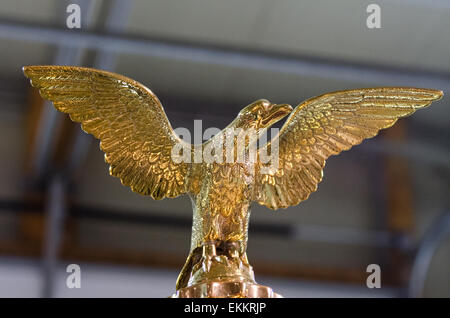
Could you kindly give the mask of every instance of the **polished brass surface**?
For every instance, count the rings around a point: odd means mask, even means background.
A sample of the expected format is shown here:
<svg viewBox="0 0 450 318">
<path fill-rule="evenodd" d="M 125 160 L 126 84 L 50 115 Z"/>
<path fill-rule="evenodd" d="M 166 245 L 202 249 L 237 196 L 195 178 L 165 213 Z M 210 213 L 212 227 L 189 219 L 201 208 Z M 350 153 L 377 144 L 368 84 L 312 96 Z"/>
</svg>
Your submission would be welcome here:
<svg viewBox="0 0 450 318">
<path fill-rule="evenodd" d="M 225 129 L 202 145 L 192 145 L 181 140 L 174 132 L 157 97 L 145 86 L 121 75 L 89 68 L 58 66 L 24 66 L 24 72 L 43 97 L 52 101 L 56 109 L 69 114 L 71 119 L 82 124 L 82 129 L 100 139 L 100 147 L 105 153 L 105 160 L 110 166 L 110 173 L 136 192 L 156 199 L 173 198 L 183 194 L 189 195 L 193 204 L 193 223 L 190 253 L 176 284 L 176 297 L 277 297 L 270 288 L 255 283 L 253 271 L 246 257 L 247 233 L 251 203 L 255 201 L 272 209 L 287 208 L 307 199 L 321 180 L 326 159 L 361 143 L 364 139 L 373 137 L 382 129 L 390 127 L 400 118 L 408 115 L 442 97 L 443 92 L 430 89 L 391 87 L 356 89 L 325 94 L 305 101 L 294 109 L 288 104 L 273 104 L 265 100 L 256 101 L 243 109 Z M 290 115 L 277 136 L 257 150 L 256 160 L 244 155 L 244 161 L 224 162 L 190 162 L 173 160 L 172 151 L 174 147 L 186 148 L 192 156 L 199 147 L 203 149 L 218 142 L 220 136 L 226 136 L 234 129 L 255 130 L 258 137 L 276 122 L 289 114 Z M 263 153 L 271 153 L 277 150 L 277 166 L 271 166 L 261 160 Z M 254 145 L 258 138 L 245 139 L 245 148 L 238 148 L 234 135 L 234 156 Z"/>
<path fill-rule="evenodd" d="M 178 289 L 172 298 L 249 298 L 282 298 L 282 296 L 276 293 L 269 287 L 257 284 L 235 281 L 207 281 L 209 282 L 201 283 Z"/>
</svg>

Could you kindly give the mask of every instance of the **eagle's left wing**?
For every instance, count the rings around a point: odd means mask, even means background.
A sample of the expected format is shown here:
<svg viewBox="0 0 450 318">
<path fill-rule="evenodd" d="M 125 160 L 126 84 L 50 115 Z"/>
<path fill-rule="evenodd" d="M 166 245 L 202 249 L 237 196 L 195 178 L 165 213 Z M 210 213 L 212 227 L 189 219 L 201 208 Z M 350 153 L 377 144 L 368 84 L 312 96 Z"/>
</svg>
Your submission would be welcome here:
<svg viewBox="0 0 450 318">
<path fill-rule="evenodd" d="M 124 185 L 130 186 L 133 191 L 157 199 L 168 197 L 175 197 L 188 191 L 187 181 L 190 164 L 182 162 L 178 163 L 172 161 L 171 152 L 174 145 L 180 145 L 185 149 L 191 150 L 191 145 L 182 141 L 174 132 L 157 97 L 145 86 L 129 78 L 113 73 L 89 68 L 65 66 L 28 66 L 23 68 L 24 74 L 30 79 L 33 86 L 38 88 L 42 97 L 52 101 L 56 109 L 69 114 L 72 120 L 81 123 L 82 129 L 101 140 L 100 147 L 105 153 L 105 161 L 109 163 L 111 175 L 119 177 Z"/>
<path fill-rule="evenodd" d="M 307 199 L 309 195 L 317 189 L 318 184 L 322 179 L 323 168 L 328 157 L 349 149 L 353 146 L 361 143 L 364 139 L 374 137 L 380 129 L 391 127 L 399 118 L 412 114 L 417 109 L 428 106 L 432 101 L 440 99 L 444 93 L 436 90 L 415 88 L 383 87 L 342 91 L 326 94 L 307 100 L 295 108 L 275 139 L 258 151 L 261 158 L 261 152 L 274 147 L 278 142 L 278 169 L 267 169 L 268 165 L 258 162 L 257 167 L 257 177 L 254 200 L 261 204 L 273 209 L 284 208 L 295 205 Z"/>
</svg>

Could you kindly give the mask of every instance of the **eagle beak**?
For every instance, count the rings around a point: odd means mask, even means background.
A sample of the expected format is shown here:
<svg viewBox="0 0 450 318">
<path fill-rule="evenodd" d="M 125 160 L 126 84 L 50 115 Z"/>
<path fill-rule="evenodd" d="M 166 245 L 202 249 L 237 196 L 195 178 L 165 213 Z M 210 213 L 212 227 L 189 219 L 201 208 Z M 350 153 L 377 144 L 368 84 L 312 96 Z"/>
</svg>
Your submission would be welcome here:
<svg viewBox="0 0 450 318">
<path fill-rule="evenodd" d="M 293 109 L 291 105 L 287 104 L 272 104 L 267 111 L 268 111 L 268 115 L 262 120 L 262 124 L 265 126 L 269 126 L 277 122 L 292 112 Z"/>
</svg>

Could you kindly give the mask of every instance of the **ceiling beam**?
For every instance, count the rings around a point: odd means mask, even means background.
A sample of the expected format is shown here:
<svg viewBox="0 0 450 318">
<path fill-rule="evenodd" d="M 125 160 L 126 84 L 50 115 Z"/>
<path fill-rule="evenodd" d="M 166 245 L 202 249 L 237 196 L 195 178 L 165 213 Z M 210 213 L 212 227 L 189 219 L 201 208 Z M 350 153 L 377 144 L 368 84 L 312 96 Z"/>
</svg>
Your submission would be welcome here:
<svg viewBox="0 0 450 318">
<path fill-rule="evenodd" d="M 432 87 L 436 89 L 445 89 L 450 87 L 450 72 L 434 72 L 418 69 L 401 68 L 390 65 L 383 65 L 367 64 L 336 60 L 315 58 L 306 56 L 291 56 L 274 53 L 245 50 L 241 48 L 177 42 L 152 38 L 140 38 L 117 34 L 96 33 L 88 31 L 77 31 L 35 24 L 29 24 L 0 20 L 0 38 L 69 46 L 74 47 L 85 47 L 93 49 L 140 55 L 207 64 L 226 66 L 241 69 L 253 69 L 257 70 L 334 79 L 342 81 L 359 82 L 362 78 L 369 83 L 384 85 L 401 85 L 427 87 Z"/>
</svg>

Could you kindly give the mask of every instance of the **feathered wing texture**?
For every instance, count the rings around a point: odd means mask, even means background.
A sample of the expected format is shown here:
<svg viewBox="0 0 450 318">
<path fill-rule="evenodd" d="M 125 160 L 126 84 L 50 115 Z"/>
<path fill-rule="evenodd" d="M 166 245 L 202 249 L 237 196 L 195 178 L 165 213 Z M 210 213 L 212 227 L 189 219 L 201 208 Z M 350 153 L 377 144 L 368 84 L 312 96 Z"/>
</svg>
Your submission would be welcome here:
<svg viewBox="0 0 450 318">
<path fill-rule="evenodd" d="M 183 143 L 173 131 L 158 98 L 145 86 L 121 75 L 89 68 L 58 66 L 29 66 L 23 68 L 25 74 L 31 81 L 32 86 L 37 87 L 42 97 L 53 102 L 56 109 L 69 114 L 72 120 L 81 123 L 82 129 L 100 139 L 100 147 L 105 153 L 105 161 L 110 164 L 110 174 L 120 178 L 123 184 L 131 187 L 132 191 L 145 195 L 149 195 L 155 199 L 161 199 L 165 197 L 175 197 L 186 192 L 186 182 L 189 166 L 185 163 L 175 164 L 171 158 L 171 151 L 174 144 Z M 190 145 L 182 144 L 190 149 Z"/>
<path fill-rule="evenodd" d="M 325 162 L 328 157 L 349 149 L 353 146 L 361 143 L 364 139 L 374 137 L 380 129 L 391 127 L 399 118 L 412 114 L 417 109 L 428 106 L 431 102 L 442 97 L 441 91 L 427 89 L 386 87 L 380 88 L 357 89 L 325 94 L 308 100 L 297 106 L 285 123 L 276 138 L 279 154 L 278 169 L 267 169 L 263 172 L 264 164 L 258 163 L 255 190 L 255 201 L 272 209 L 285 208 L 295 205 L 308 198 L 311 193 L 317 190 L 318 184 L 322 179 Z M 276 142 L 272 141 L 259 151 L 259 153 L 276 146 Z"/>
</svg>

